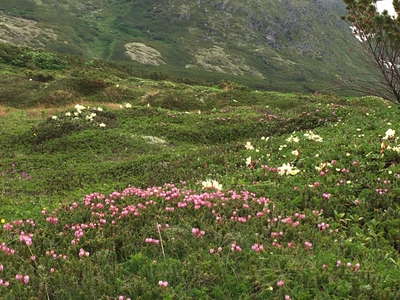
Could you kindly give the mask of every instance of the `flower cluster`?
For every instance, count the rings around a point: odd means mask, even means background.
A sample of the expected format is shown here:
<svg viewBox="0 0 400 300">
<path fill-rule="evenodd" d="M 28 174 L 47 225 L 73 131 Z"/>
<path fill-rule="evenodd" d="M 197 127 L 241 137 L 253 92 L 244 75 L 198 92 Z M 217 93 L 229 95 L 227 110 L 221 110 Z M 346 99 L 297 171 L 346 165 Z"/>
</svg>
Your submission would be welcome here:
<svg viewBox="0 0 400 300">
<path fill-rule="evenodd" d="M 215 180 L 208 179 L 204 181 L 202 181 L 202 185 L 204 189 L 209 189 L 222 190 L 222 185 Z"/>
<path fill-rule="evenodd" d="M 29 275 L 16 274 L 15 279 L 23 284 L 27 285 L 29 283 L 30 279 Z"/>
<path fill-rule="evenodd" d="M 323 142 L 323 138 L 320 136 L 316 134 L 312 131 L 307 131 L 309 132 L 304 133 L 304 137 L 308 139 L 309 140 L 317 142 Z"/>
<path fill-rule="evenodd" d="M 264 251 L 264 246 L 261 244 L 255 243 L 257 244 L 253 244 L 251 248 L 253 251 L 258 252 Z"/>
<path fill-rule="evenodd" d="M 79 251 L 79 257 L 87 257 L 91 254 L 87 251 L 86 251 L 82 248 L 80 248 Z"/>
<path fill-rule="evenodd" d="M 231 251 L 236 252 L 241 252 L 242 250 L 242 249 L 236 242 L 236 241 L 232 243 L 231 246 Z"/>
<path fill-rule="evenodd" d="M 301 171 L 289 163 L 285 163 L 280 167 L 278 167 L 278 174 L 282 176 L 285 175 L 296 175 L 301 172 Z"/>
<path fill-rule="evenodd" d="M 192 233 L 194 236 L 199 238 L 205 235 L 205 231 L 201 230 L 198 228 L 192 228 Z"/>
<path fill-rule="evenodd" d="M 85 106 L 80 104 L 76 104 L 73 111 L 68 111 L 60 115 L 53 115 L 50 119 L 58 122 L 63 120 L 76 121 L 83 121 L 88 122 L 93 125 L 99 127 L 103 128 L 107 126 L 104 122 L 100 121 L 102 118 L 98 115 L 104 111 L 102 107 L 95 107 Z"/>
</svg>

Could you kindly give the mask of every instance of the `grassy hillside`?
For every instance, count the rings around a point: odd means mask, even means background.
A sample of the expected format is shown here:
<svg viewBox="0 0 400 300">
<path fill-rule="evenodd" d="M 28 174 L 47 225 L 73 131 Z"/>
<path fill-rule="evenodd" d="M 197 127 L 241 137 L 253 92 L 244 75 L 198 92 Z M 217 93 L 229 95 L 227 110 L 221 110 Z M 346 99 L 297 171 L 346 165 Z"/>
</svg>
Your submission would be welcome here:
<svg viewBox="0 0 400 300">
<path fill-rule="evenodd" d="M 164 63 L 158 66 L 144 65 L 137 61 L 149 63 L 156 61 L 148 58 L 149 48 L 141 48 L 145 54 L 135 61 L 135 68 L 143 68 L 174 75 L 195 78 L 201 73 L 203 77 L 215 80 L 233 77 L 253 86 L 307 92 L 332 88 L 337 75 L 348 77 L 352 75 L 365 74 L 372 72 L 360 58 L 359 46 L 348 27 L 340 18 L 346 12 L 341 0 L 319 1 L 296 1 L 250 0 L 245 3 L 239 0 L 221 1 L 185 1 L 181 0 L 159 1 L 148 0 L 120 1 L 113 0 L 87 1 L 66 0 L 62 2 L 51 0 L 14 0 L 0 5 L 3 15 L 3 21 L 0 14 L 0 31 L 2 39 L 15 44 L 46 48 L 64 53 L 80 55 L 87 57 L 129 62 L 126 45 L 133 43 L 141 43 L 158 51 Z"/>
<path fill-rule="evenodd" d="M 139 78 L 121 67 L 98 62 L 85 63 L 41 52 L 4 47 L 1 56 L 0 115 L 0 222 L 0 296 L 5 299 L 368 299 L 399 299 L 397 284 L 400 276 L 399 185 L 399 109 L 374 97 L 353 98 L 324 95 L 306 95 L 252 90 L 232 83 L 204 86 Z"/>
</svg>

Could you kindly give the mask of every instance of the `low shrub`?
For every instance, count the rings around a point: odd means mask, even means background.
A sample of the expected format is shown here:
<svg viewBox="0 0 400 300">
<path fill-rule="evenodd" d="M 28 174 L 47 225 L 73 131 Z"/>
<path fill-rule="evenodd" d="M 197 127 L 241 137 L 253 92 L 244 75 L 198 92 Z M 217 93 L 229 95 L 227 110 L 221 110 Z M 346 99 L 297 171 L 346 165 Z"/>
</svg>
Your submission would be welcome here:
<svg viewBox="0 0 400 300">
<path fill-rule="evenodd" d="M 39 144 L 51 139 L 59 138 L 63 136 L 68 135 L 74 132 L 84 130 L 90 128 L 111 128 L 116 125 L 117 119 L 115 113 L 111 112 L 105 111 L 100 107 L 95 108 L 87 107 L 79 104 L 75 106 L 75 111 L 68 111 L 61 114 L 52 116 L 32 129 L 31 139 L 34 144 Z"/>
<path fill-rule="evenodd" d="M 276 208 L 273 201 L 246 191 L 221 191 L 219 183 L 212 186 L 203 181 L 204 190 L 200 192 L 171 184 L 143 189 L 132 187 L 108 195 L 93 193 L 86 196 L 82 200 L 65 205 L 52 212 L 42 210 L 43 218 L 20 220 L 6 223 L 0 231 L 2 242 L 0 246 L 0 292 L 4 297 L 61 299 L 71 298 L 138 299 L 194 298 L 215 296 L 234 299 L 247 295 L 255 299 L 294 297 L 362 297 L 374 296 L 395 294 L 395 272 L 383 282 L 376 273 L 362 247 L 332 244 L 332 239 L 337 235 L 339 224 L 330 224 L 321 211 L 307 210 L 303 212 L 283 210 Z M 363 288 L 367 283 L 372 289 Z"/>
</svg>

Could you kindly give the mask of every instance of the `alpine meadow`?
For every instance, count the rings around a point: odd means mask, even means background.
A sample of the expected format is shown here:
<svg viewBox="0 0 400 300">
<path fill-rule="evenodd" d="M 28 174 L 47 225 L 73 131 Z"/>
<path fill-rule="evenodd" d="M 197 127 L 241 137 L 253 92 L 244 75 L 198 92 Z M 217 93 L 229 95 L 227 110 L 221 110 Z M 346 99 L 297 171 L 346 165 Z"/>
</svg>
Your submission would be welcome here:
<svg viewBox="0 0 400 300">
<path fill-rule="evenodd" d="M 64 0 L 0 0 L 0 299 L 100 299 L 104 300 L 163 299 L 274 299 L 289 300 L 312 299 L 400 299 L 400 113 L 397 93 L 400 89 L 400 2 L 395 0 L 387 12 L 374 0 Z"/>
</svg>

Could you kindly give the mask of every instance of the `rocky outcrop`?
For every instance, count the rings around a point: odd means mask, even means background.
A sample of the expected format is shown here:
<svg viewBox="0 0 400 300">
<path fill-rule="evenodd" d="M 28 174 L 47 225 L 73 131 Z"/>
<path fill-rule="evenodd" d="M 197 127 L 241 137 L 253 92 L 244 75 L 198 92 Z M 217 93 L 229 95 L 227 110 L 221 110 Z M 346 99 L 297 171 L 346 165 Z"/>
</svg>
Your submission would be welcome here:
<svg viewBox="0 0 400 300">
<path fill-rule="evenodd" d="M 259 72 L 253 69 L 245 63 L 243 59 L 231 56 L 232 55 L 227 54 L 223 48 L 215 45 L 214 47 L 208 48 L 199 49 L 194 55 L 196 66 L 202 67 L 205 70 L 231 74 L 236 75 L 241 75 L 250 74 L 258 77 L 263 78 L 263 75 Z M 188 65 L 186 68 L 193 67 L 192 65 Z"/>
<path fill-rule="evenodd" d="M 157 50 L 142 43 L 133 42 L 131 43 L 125 44 L 125 49 L 126 49 L 125 53 L 129 56 L 131 60 L 144 64 L 153 65 L 157 65 L 166 64 L 160 52 Z"/>
<path fill-rule="evenodd" d="M 38 22 L 22 18 L 2 15 L 0 13 L 0 42 L 4 42 L 13 44 L 21 46 L 28 46 L 45 47 L 48 41 L 57 40 L 57 36 L 53 30 L 49 29 L 44 29 L 40 27 Z"/>
</svg>

